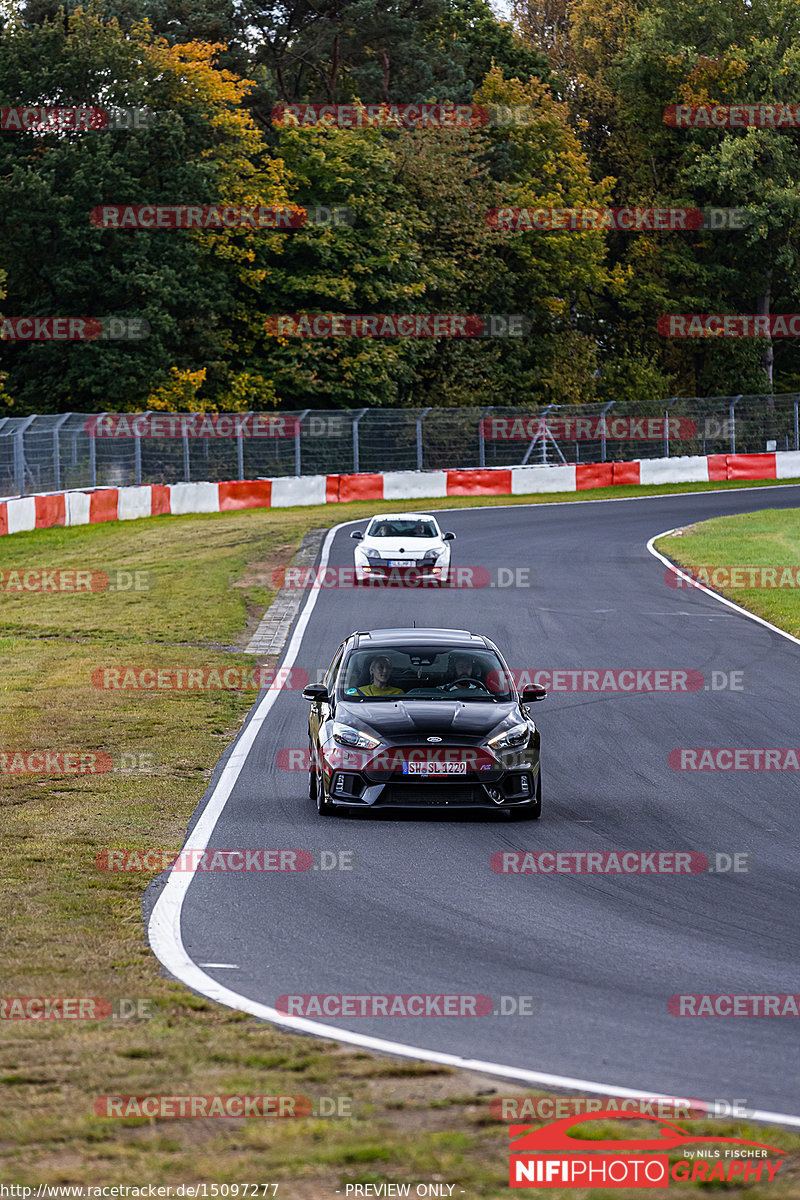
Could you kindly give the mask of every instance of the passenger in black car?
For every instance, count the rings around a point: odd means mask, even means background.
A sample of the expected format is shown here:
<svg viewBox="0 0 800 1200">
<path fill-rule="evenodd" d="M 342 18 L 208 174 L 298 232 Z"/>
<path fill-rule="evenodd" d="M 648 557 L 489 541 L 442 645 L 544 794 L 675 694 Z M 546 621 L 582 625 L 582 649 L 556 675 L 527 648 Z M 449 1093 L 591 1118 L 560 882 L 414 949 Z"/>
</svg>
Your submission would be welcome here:
<svg viewBox="0 0 800 1200">
<path fill-rule="evenodd" d="M 391 662 L 387 655 L 378 655 L 370 661 L 370 684 L 358 688 L 359 695 L 377 697 L 403 694 L 403 690 L 390 684 L 391 674 Z"/>
</svg>

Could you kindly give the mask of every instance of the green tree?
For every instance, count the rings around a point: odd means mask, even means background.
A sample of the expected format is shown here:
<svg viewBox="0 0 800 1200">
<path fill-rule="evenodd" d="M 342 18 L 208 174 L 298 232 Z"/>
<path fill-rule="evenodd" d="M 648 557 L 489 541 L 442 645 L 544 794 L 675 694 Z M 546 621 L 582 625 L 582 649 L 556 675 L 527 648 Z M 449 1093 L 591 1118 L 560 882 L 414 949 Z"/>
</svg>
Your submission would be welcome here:
<svg viewBox="0 0 800 1200">
<path fill-rule="evenodd" d="M 672 129 L 661 118 L 665 105 L 766 104 L 796 97 L 800 78 L 800 5 L 794 0 L 725 0 L 707 9 L 679 0 L 671 4 L 648 3 L 613 73 L 629 129 L 637 128 L 641 151 L 638 170 L 631 175 L 643 187 L 649 170 L 661 196 L 671 195 L 673 204 L 685 198 L 698 207 L 737 207 L 747 210 L 748 228 L 730 233 L 699 232 L 682 238 L 665 265 L 670 300 L 667 311 L 748 312 L 794 311 L 800 294 L 798 243 L 800 232 L 800 139 L 795 131 L 760 128 Z M 773 346 L 760 339 L 743 342 L 713 339 L 676 345 L 664 351 L 685 387 L 713 393 L 773 390 Z M 787 369 L 796 371 L 800 361 L 795 345 L 782 341 L 777 352 Z"/>
<path fill-rule="evenodd" d="M 124 35 L 117 24 L 76 9 L 66 31 L 63 22 L 47 20 L 29 29 L 15 23 L 0 39 L 0 92 L 12 103 L 99 104 L 147 107 L 157 115 L 151 128 L 98 132 L 0 133 L 0 263 L 8 273 L 7 313 L 30 316 L 141 316 L 149 322 L 152 334 L 141 342 L 27 343 L 3 347 L 10 388 L 22 411 L 139 408 L 151 389 L 166 381 L 171 369 L 207 369 L 207 395 L 222 401 L 236 383 L 231 321 L 241 283 L 251 269 L 253 239 L 277 245 L 283 235 L 275 232 L 161 230 L 152 232 L 96 228 L 90 221 L 90 210 L 101 204 L 282 203 L 287 195 L 282 164 L 267 155 L 258 161 L 262 137 L 241 103 L 250 85 L 214 64 L 214 47 L 201 43 L 171 46 L 142 26 Z"/>
</svg>

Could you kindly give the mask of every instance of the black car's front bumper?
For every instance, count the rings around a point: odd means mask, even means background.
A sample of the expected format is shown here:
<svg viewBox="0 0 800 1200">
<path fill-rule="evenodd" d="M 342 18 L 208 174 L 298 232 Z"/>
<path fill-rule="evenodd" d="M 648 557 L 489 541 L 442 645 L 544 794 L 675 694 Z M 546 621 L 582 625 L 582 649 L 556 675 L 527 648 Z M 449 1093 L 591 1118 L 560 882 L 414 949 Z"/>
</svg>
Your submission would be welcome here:
<svg viewBox="0 0 800 1200">
<path fill-rule="evenodd" d="M 422 775 L 409 776 L 398 773 L 359 771 L 339 765 L 330 773 L 328 799 L 333 805 L 354 809 L 394 807 L 425 808 L 482 808 L 490 810 L 513 809 L 533 803 L 536 793 L 536 782 L 539 766 L 538 762 L 508 769 L 501 768 L 457 776 Z"/>
</svg>

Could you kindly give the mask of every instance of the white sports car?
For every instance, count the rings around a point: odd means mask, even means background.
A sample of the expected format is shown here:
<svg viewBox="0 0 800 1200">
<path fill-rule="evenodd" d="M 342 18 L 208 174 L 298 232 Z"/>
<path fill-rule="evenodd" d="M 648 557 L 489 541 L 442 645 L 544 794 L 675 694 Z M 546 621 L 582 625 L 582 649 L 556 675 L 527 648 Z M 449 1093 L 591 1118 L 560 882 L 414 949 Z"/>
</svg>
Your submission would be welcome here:
<svg viewBox="0 0 800 1200">
<path fill-rule="evenodd" d="M 453 532 L 442 533 L 436 520 L 431 514 L 403 513 L 377 515 L 372 518 L 366 530 L 352 532 L 351 537 L 359 543 L 354 550 L 356 580 L 360 583 L 372 581 L 419 583 L 426 581 L 444 584 L 448 582 L 451 565 L 451 551 L 448 543 L 456 538 Z"/>
</svg>

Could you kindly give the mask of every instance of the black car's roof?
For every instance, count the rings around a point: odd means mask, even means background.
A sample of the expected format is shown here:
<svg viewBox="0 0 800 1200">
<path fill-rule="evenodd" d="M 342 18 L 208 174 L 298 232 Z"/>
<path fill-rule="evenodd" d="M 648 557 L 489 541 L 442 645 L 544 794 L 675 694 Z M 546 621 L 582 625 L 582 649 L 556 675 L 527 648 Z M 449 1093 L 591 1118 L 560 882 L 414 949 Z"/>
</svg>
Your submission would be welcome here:
<svg viewBox="0 0 800 1200">
<path fill-rule="evenodd" d="M 367 631 L 359 631 L 352 635 L 356 640 L 356 645 L 389 646 L 411 642 L 450 645 L 462 645 L 466 647 L 487 646 L 487 640 L 483 637 L 465 630 L 418 627 L 409 628 L 392 628 Z"/>
</svg>

